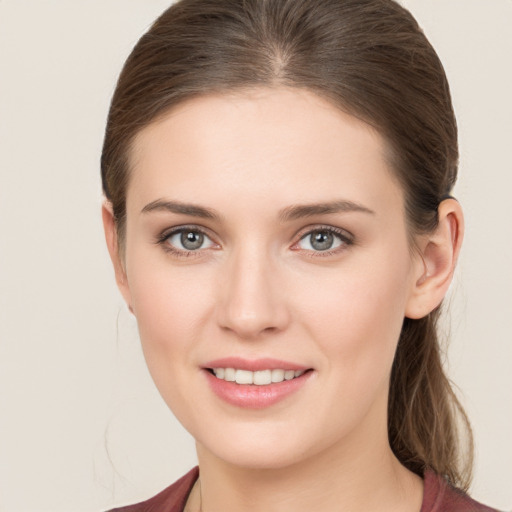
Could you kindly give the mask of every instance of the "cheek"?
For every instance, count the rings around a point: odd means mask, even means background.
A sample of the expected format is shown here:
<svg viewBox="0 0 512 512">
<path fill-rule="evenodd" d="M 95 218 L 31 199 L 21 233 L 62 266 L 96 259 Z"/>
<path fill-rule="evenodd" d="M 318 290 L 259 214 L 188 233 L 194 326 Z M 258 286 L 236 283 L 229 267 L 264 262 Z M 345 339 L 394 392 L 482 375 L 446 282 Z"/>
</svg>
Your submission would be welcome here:
<svg viewBox="0 0 512 512">
<path fill-rule="evenodd" d="M 197 356 L 193 340 L 199 338 L 199 332 L 211 303 L 211 279 L 207 274 L 209 270 L 198 265 L 192 274 L 181 267 L 170 264 L 166 254 L 157 252 L 152 248 L 146 250 L 134 246 L 127 262 L 127 271 L 133 310 L 137 320 L 144 355 L 151 374 L 162 394 L 166 394 L 170 375 L 175 377 L 192 367 L 197 368 Z"/>
<path fill-rule="evenodd" d="M 209 306 L 209 282 L 196 273 L 192 278 L 188 273 L 173 272 L 169 267 L 148 266 L 130 275 L 130 288 L 132 292 L 134 313 L 136 315 L 143 345 L 151 344 L 155 350 L 179 350 L 199 326 Z"/>
<path fill-rule="evenodd" d="M 405 255 L 401 258 L 394 254 L 387 255 L 381 251 L 378 259 L 370 256 L 354 264 L 319 277 L 316 283 L 311 282 L 306 288 L 308 294 L 295 289 L 295 297 L 302 297 L 302 304 L 297 308 L 305 326 L 323 349 L 324 354 L 332 356 L 328 365 L 336 365 L 340 375 L 349 375 L 356 386 L 358 379 L 365 380 L 373 373 L 386 377 L 391 366 L 403 321 L 408 292 L 409 259 Z"/>
<path fill-rule="evenodd" d="M 172 272 L 168 265 L 144 265 L 132 273 L 130 282 L 133 299 L 133 308 L 137 321 L 142 348 L 148 369 L 161 396 L 176 416 L 187 429 L 192 431 L 196 423 L 194 410 L 190 408 L 190 394 L 196 384 L 191 378 L 198 373 L 198 361 L 200 356 L 198 340 L 202 338 L 204 319 L 209 308 L 206 298 L 208 286 L 200 276 L 196 274 L 194 279 L 182 272 Z"/>
<path fill-rule="evenodd" d="M 310 293 L 300 295 L 303 299 L 300 314 L 303 329 L 308 329 L 308 336 L 314 339 L 321 353 L 321 367 L 325 371 L 318 373 L 322 383 L 323 396 L 330 398 L 316 401 L 310 408 L 316 418 L 330 418 L 327 422 L 317 424 L 326 442 L 355 431 L 364 423 L 364 418 L 371 418 L 379 424 L 386 415 L 390 373 L 403 321 L 407 292 L 404 282 L 407 276 L 408 260 L 399 261 L 381 258 L 379 264 L 371 257 L 368 265 L 358 262 L 358 267 L 346 272 L 341 271 L 327 279 L 318 279 L 315 286 L 309 286 Z M 296 297 L 301 293 L 297 289 Z"/>
</svg>

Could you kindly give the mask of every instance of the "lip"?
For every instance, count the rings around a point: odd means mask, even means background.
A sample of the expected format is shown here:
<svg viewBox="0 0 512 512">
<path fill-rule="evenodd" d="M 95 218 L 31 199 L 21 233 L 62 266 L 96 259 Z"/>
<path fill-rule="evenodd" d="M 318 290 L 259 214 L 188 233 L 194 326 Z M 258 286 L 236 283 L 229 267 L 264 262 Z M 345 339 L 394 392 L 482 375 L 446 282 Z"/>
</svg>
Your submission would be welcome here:
<svg viewBox="0 0 512 512">
<path fill-rule="evenodd" d="M 210 361 L 203 365 L 203 368 L 207 369 L 220 368 L 232 368 L 251 371 L 259 371 L 268 369 L 299 370 L 304 371 L 310 368 L 302 365 L 272 358 L 263 358 L 255 360 L 250 360 L 238 357 L 227 357 Z"/>
<path fill-rule="evenodd" d="M 212 391 L 223 401 L 233 406 L 248 409 L 264 409 L 284 400 L 301 389 L 309 380 L 313 372 L 310 368 L 293 363 L 267 358 L 250 361 L 245 359 L 229 357 L 208 362 L 203 368 L 203 372 Z M 233 368 L 252 371 L 258 371 L 268 369 L 299 370 L 305 371 L 304 374 L 291 380 L 265 385 L 244 385 L 219 379 L 209 371 L 213 368 Z"/>
</svg>

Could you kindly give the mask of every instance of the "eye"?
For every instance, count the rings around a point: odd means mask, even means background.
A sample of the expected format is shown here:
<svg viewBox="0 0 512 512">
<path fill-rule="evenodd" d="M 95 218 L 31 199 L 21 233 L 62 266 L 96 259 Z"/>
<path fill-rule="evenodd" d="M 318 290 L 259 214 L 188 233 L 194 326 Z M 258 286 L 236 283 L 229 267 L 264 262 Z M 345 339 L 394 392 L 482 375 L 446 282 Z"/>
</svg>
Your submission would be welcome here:
<svg viewBox="0 0 512 512">
<path fill-rule="evenodd" d="M 197 229 L 187 228 L 182 228 L 164 236 L 163 241 L 173 249 L 177 251 L 188 252 L 197 251 L 203 249 L 207 249 L 215 245 L 213 242 L 205 233 Z"/>
<path fill-rule="evenodd" d="M 350 237 L 339 232 L 331 228 L 321 228 L 310 231 L 299 240 L 297 247 L 304 250 L 319 252 L 330 251 L 335 250 L 342 246 L 350 245 L 352 241 Z"/>
</svg>

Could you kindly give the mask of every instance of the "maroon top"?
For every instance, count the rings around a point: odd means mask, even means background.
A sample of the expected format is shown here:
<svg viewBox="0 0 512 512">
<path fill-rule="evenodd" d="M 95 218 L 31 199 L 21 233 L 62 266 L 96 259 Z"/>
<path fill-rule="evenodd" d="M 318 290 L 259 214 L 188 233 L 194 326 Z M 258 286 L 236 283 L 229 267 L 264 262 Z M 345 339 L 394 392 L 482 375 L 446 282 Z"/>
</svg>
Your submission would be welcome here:
<svg viewBox="0 0 512 512">
<path fill-rule="evenodd" d="M 479 503 L 470 498 L 467 494 L 453 487 L 444 479 L 432 471 L 426 471 L 424 478 L 424 493 L 422 506 L 420 512 L 499 512 L 496 510 Z"/>
<path fill-rule="evenodd" d="M 420 512 L 497 512 L 496 510 L 483 505 L 473 500 L 464 493 L 452 487 L 441 477 L 430 471 L 426 471 L 424 479 L 424 492 L 423 501 Z M 189 472 L 173 484 L 149 500 L 136 504 L 113 509 L 109 512 L 183 512 L 189 494 L 199 474 L 198 466 Z"/>
</svg>

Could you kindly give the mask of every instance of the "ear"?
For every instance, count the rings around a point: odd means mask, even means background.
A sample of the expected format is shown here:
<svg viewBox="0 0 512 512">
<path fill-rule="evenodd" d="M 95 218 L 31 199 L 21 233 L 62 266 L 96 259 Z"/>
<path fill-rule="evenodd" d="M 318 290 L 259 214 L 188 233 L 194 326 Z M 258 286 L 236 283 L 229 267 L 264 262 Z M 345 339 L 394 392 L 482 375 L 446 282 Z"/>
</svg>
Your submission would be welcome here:
<svg viewBox="0 0 512 512">
<path fill-rule="evenodd" d="M 131 297 L 126 272 L 122 255 L 120 251 L 118 234 L 114 217 L 112 205 L 109 201 L 104 201 L 102 208 L 102 217 L 106 242 L 107 246 L 114 269 L 116 281 L 118 287 L 131 312 L 133 313 L 131 306 Z"/>
<path fill-rule="evenodd" d="M 413 287 L 406 306 L 405 316 L 412 319 L 418 319 L 427 315 L 440 304 L 447 292 L 451 282 L 463 239 L 464 223 L 462 210 L 458 202 L 451 198 L 442 201 L 438 209 L 438 226 L 432 233 L 419 237 L 418 244 L 418 255 L 414 266 Z"/>
</svg>

